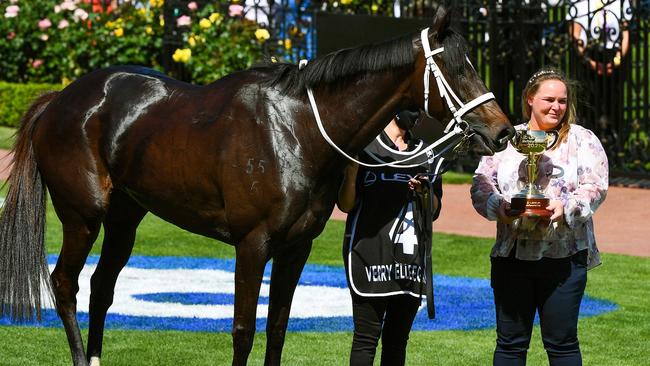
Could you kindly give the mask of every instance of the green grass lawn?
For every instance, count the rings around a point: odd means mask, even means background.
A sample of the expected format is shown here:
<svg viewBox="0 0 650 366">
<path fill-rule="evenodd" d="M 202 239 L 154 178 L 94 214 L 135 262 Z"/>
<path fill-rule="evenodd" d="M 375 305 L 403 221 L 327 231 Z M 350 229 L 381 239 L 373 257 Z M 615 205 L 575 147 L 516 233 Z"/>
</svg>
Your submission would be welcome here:
<svg viewBox="0 0 650 366">
<path fill-rule="evenodd" d="M 647 365 L 650 358 L 650 309 L 650 259 L 619 255 L 603 254 L 603 265 L 590 272 L 587 293 L 593 297 L 610 300 L 620 305 L 618 311 L 580 320 L 580 333 L 585 365 Z M 106 330 L 102 365 L 224 365 L 230 363 L 232 343 L 230 333 L 201 333 L 170 331 L 146 331 Z M 407 365 L 487 365 L 491 363 L 495 335 L 493 328 L 492 330 L 412 332 L 407 361 Z M 71 363 L 64 330 L 23 327 L 0 327 L 0 365 L 66 365 Z M 232 247 L 178 229 L 149 214 L 139 229 L 134 255 L 168 255 L 214 257 L 231 257 L 234 253 Z M 434 261 L 436 272 L 440 274 L 489 278 L 489 252 L 491 240 L 440 234 L 434 234 Z M 290 332 L 287 336 L 283 357 L 283 365 L 346 365 L 351 341 L 351 332 L 325 333 Z M 330 221 L 322 235 L 316 240 L 308 263 L 341 265 L 340 249 L 343 230 L 343 222 Z M 50 210 L 47 233 L 49 253 L 58 253 L 61 236 L 60 224 Z M 547 365 L 537 327 L 529 356 L 529 365 Z M 263 364 L 265 333 L 257 333 L 250 361 L 251 365 Z M 99 240 L 92 252 L 99 253 Z"/>
<path fill-rule="evenodd" d="M 14 140 L 14 135 L 17 129 L 9 127 L 1 126 L 0 127 L 0 149 L 3 149 L 8 150 L 12 148 Z"/>
</svg>

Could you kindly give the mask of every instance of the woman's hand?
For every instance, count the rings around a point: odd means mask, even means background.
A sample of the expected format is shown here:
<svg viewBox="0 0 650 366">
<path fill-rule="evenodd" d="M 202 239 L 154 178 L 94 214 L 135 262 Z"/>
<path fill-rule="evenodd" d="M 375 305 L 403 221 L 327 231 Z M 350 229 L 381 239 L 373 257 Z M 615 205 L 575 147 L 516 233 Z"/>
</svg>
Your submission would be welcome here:
<svg viewBox="0 0 650 366">
<path fill-rule="evenodd" d="M 564 215 L 564 206 L 561 200 L 550 200 L 549 204 L 546 208 L 546 210 L 550 211 L 554 212 L 553 213 L 550 218 L 550 221 L 563 221 Z"/>
<path fill-rule="evenodd" d="M 519 215 L 508 215 L 507 213 L 510 209 L 510 203 L 504 200 L 503 200 L 499 206 L 497 210 L 497 221 L 501 223 L 509 225 L 510 224 L 514 221 L 519 218 Z"/>
</svg>

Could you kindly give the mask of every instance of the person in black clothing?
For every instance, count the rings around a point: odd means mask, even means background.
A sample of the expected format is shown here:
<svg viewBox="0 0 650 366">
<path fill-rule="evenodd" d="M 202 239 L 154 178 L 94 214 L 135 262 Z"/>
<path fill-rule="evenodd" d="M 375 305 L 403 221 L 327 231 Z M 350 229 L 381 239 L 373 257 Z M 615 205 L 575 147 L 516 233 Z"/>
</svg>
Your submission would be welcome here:
<svg viewBox="0 0 650 366">
<path fill-rule="evenodd" d="M 343 254 L 353 306 L 354 334 L 349 365 L 372 365 L 380 335 L 382 340 L 381 365 L 404 365 L 407 342 L 411 327 L 426 291 L 427 280 L 424 256 L 429 244 L 418 242 L 413 221 L 413 202 L 409 198 L 409 190 L 421 193 L 429 189 L 433 192 L 432 207 L 434 220 L 438 216 L 442 191 L 441 179 L 434 178 L 433 184 L 429 184 L 428 177 L 423 174 L 433 162 L 425 155 L 407 163 L 415 167 L 406 168 L 384 167 L 370 168 L 353 164 L 348 166 L 339 192 L 338 207 L 348 213 L 343 249 Z M 376 139 L 367 146 L 359 156 L 360 161 L 371 164 L 400 160 L 424 150 L 423 142 L 412 137 L 410 131 L 415 124 L 419 113 L 405 111 L 399 113 Z"/>
</svg>

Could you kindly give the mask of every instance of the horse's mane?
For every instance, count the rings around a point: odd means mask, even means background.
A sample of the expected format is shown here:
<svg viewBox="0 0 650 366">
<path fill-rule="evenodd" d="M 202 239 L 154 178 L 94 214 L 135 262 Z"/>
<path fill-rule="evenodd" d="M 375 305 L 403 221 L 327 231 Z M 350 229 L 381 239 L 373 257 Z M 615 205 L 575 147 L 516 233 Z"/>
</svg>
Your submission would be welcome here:
<svg viewBox="0 0 650 366">
<path fill-rule="evenodd" d="M 441 55 L 444 63 L 444 68 L 447 72 L 450 78 L 450 83 L 452 83 L 464 74 L 466 59 L 469 49 L 466 40 L 458 33 L 452 29 L 449 28 L 442 33 L 442 44 L 444 47 L 444 51 Z"/>
<path fill-rule="evenodd" d="M 313 60 L 300 72 L 297 65 L 288 63 L 268 63 L 252 68 L 267 74 L 263 84 L 271 86 L 279 86 L 282 91 L 287 94 L 296 95 L 303 93 L 306 87 L 312 87 L 318 84 L 326 84 L 330 85 L 342 82 L 350 77 L 365 73 L 401 67 L 414 64 L 416 54 L 413 45 L 415 34 L 410 34 L 380 43 L 339 50 Z M 446 50 L 442 54 L 443 61 L 449 75 L 455 77 L 463 75 L 467 46 L 464 38 L 450 28 L 443 32 L 443 44 Z"/>
</svg>

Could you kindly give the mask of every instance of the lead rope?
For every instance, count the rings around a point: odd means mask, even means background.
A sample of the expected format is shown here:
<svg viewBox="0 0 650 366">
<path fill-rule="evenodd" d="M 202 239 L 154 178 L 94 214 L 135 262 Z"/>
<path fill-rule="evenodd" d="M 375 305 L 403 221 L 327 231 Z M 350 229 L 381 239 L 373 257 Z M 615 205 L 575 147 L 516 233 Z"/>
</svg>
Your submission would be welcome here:
<svg viewBox="0 0 650 366">
<path fill-rule="evenodd" d="M 423 263 L 423 269 L 426 280 L 421 282 L 420 291 L 420 299 L 425 293 L 427 301 L 427 311 L 429 319 L 435 319 L 435 303 L 433 283 L 432 250 L 432 231 L 433 199 L 434 195 L 433 190 L 433 184 L 437 178 L 442 166 L 444 158 L 440 158 L 434 168 L 434 173 L 428 173 L 427 188 L 424 194 L 409 190 L 406 206 L 401 211 L 399 217 L 391 238 L 391 242 L 395 244 L 397 240 L 397 234 L 403 232 L 402 226 L 405 221 L 409 203 L 413 208 L 413 226 L 416 233 L 418 244 L 418 254 Z M 430 160 L 429 169 L 433 164 Z M 394 251 L 393 259 L 396 263 Z M 425 286 L 423 291 L 422 286 Z"/>
<path fill-rule="evenodd" d="M 416 227 L 416 234 L 418 241 L 423 243 L 420 249 L 423 253 L 424 266 L 425 266 L 426 283 L 424 283 L 427 302 L 427 311 L 429 319 L 435 319 L 435 304 L 433 279 L 432 250 L 433 200 L 434 199 L 433 184 L 437 178 L 444 159 L 440 159 L 434 168 L 433 179 L 429 179 L 428 184 L 428 194 L 421 195 L 416 192 L 413 195 L 416 200 L 415 204 L 418 215 L 416 216 L 414 210 L 414 224 L 418 224 Z M 417 202 L 421 203 L 418 206 Z"/>
</svg>

